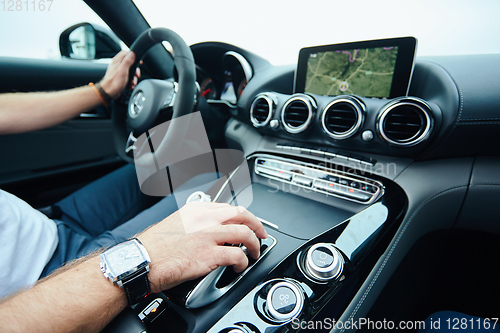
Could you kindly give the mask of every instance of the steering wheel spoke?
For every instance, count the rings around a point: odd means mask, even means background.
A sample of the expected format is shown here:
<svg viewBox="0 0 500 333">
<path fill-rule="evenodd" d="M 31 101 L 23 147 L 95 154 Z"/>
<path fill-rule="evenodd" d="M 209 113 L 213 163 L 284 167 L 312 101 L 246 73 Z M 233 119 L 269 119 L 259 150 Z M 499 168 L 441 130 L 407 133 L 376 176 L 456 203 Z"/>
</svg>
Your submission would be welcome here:
<svg viewBox="0 0 500 333">
<path fill-rule="evenodd" d="M 174 81 L 171 81 L 173 85 L 173 86 L 166 94 L 162 104 L 161 109 L 172 108 L 173 108 L 175 102 L 175 98 L 178 91 L 178 83 Z"/>
<path fill-rule="evenodd" d="M 134 133 L 135 132 L 131 131 L 126 142 L 125 149 L 125 153 L 128 154 L 131 152 L 132 152 L 138 148 L 135 145 L 137 139 L 134 135 Z"/>
<path fill-rule="evenodd" d="M 152 142 L 152 138 L 154 137 L 157 132 L 156 130 L 151 130 L 153 131 L 148 131 L 146 132 L 147 136 L 145 140 L 140 140 L 140 146 L 137 145 L 138 142 L 137 142 L 140 136 L 136 137 L 133 131 L 131 131 L 127 140 L 125 147 L 125 153 L 130 155 L 133 151 L 133 154 L 137 156 L 143 154 L 144 152 L 144 148 L 149 146 Z"/>
</svg>

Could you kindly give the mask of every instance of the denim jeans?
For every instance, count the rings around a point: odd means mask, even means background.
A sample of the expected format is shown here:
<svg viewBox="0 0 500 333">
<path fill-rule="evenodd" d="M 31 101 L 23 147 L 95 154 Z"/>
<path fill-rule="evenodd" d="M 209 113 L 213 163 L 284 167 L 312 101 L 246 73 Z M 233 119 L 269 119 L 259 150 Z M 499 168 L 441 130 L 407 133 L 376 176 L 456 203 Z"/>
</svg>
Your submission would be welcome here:
<svg viewBox="0 0 500 333">
<path fill-rule="evenodd" d="M 87 255 L 103 247 L 108 247 L 128 239 L 153 224 L 157 223 L 177 210 L 177 203 L 173 194 L 160 199 L 146 196 L 140 190 L 134 168 L 131 164 L 113 172 L 75 192 L 55 205 L 62 213 L 59 219 L 54 220 L 58 227 L 59 244 L 53 256 L 46 266 L 40 278 L 44 277 L 68 261 Z"/>
</svg>

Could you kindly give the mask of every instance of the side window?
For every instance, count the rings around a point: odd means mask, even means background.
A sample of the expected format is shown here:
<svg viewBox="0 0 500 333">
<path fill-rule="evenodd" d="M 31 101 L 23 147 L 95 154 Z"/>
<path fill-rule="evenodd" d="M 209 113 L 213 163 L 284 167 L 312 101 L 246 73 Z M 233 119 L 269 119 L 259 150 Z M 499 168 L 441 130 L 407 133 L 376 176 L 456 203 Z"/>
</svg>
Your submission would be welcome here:
<svg viewBox="0 0 500 333">
<path fill-rule="evenodd" d="M 64 30 L 77 23 L 88 22 L 108 28 L 106 24 L 81 0 L 0 0 L 0 56 L 42 59 L 62 59 L 59 48 L 59 37 Z"/>
</svg>

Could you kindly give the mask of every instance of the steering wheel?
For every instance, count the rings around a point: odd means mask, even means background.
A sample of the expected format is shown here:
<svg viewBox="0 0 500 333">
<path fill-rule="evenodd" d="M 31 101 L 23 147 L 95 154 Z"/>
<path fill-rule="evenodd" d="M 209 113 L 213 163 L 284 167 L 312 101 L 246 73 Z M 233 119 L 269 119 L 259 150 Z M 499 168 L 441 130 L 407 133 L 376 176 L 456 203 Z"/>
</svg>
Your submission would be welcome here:
<svg viewBox="0 0 500 333">
<path fill-rule="evenodd" d="M 190 48 L 178 34 L 166 28 L 157 28 L 144 31 L 133 43 L 130 48 L 136 55 L 135 61 L 130 69 L 128 87 L 134 77 L 136 69 L 144 55 L 152 46 L 166 41 L 170 43 L 174 52 L 174 61 L 178 74 L 178 83 L 171 80 L 146 79 L 141 81 L 130 94 L 130 89 L 121 96 L 130 96 L 127 105 L 125 101 L 118 101 L 113 104 L 112 117 L 115 147 L 119 156 L 127 162 L 138 165 L 152 165 L 161 154 L 175 148 L 174 141 L 180 142 L 184 134 L 182 129 L 175 126 L 170 126 L 156 148 L 155 152 L 144 153 L 134 160 L 129 153 L 135 149 L 134 143 L 137 139 L 133 133 L 150 135 L 148 130 L 155 125 L 160 110 L 171 106 L 173 110 L 172 120 L 192 112 L 195 100 L 195 88 L 196 76 L 194 58 Z"/>
</svg>

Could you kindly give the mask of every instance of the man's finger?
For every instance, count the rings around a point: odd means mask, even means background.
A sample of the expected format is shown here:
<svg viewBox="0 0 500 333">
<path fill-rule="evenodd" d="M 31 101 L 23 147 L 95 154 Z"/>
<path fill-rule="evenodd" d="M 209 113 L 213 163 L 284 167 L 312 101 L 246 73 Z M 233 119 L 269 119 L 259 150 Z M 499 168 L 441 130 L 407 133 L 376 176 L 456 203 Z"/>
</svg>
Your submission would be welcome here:
<svg viewBox="0 0 500 333">
<path fill-rule="evenodd" d="M 222 221 L 225 221 L 221 224 L 242 224 L 246 225 L 255 232 L 255 233 L 259 238 L 263 239 L 267 238 L 267 233 L 262 223 L 251 213 L 243 207 L 239 206 L 226 206 L 218 208 L 217 213 Z"/>
<path fill-rule="evenodd" d="M 113 62 L 120 63 L 127 54 L 128 52 L 124 50 L 122 50 L 114 56 L 112 60 Z"/>
<path fill-rule="evenodd" d="M 131 51 L 130 51 L 126 53 L 126 54 L 123 58 L 120 64 L 120 66 L 125 66 L 127 70 L 134 62 L 135 60 L 135 53 Z"/>
<path fill-rule="evenodd" d="M 236 272 L 240 272 L 244 270 L 248 265 L 248 259 L 242 250 L 239 247 L 221 246 L 216 249 L 214 255 L 218 266 L 232 266 Z"/>
<path fill-rule="evenodd" d="M 221 245 L 226 244 L 242 244 L 247 247 L 249 255 L 256 260 L 260 254 L 260 243 L 253 231 L 244 225 L 225 225 L 212 228 L 206 229 L 209 232 L 213 232 L 216 243 Z"/>
</svg>

